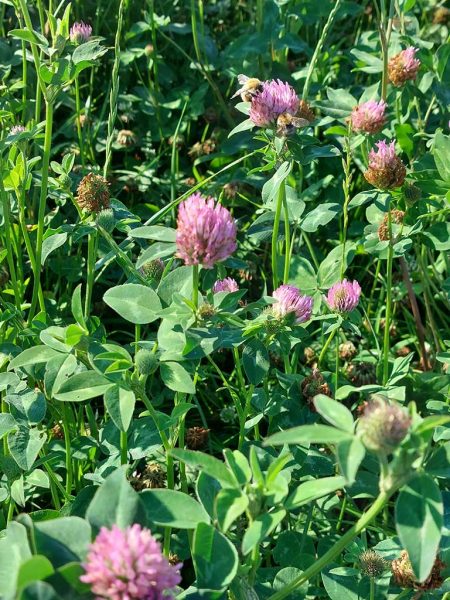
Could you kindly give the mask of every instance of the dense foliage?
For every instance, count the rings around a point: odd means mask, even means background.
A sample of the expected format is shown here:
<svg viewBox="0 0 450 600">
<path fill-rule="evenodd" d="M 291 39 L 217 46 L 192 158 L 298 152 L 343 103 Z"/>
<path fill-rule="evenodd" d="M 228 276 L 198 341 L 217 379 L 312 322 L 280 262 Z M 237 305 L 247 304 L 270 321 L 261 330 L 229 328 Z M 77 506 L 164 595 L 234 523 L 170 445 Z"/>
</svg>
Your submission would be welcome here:
<svg viewBox="0 0 450 600">
<path fill-rule="evenodd" d="M 450 435 L 449 390 L 450 336 L 449 221 L 450 177 L 448 8 L 438 0 L 257 0 L 69 2 L 5 0 L 0 4 L 0 269 L 0 599 L 9 600 L 97 598 L 162 600 L 166 598 L 252 600 L 450 598 Z"/>
</svg>

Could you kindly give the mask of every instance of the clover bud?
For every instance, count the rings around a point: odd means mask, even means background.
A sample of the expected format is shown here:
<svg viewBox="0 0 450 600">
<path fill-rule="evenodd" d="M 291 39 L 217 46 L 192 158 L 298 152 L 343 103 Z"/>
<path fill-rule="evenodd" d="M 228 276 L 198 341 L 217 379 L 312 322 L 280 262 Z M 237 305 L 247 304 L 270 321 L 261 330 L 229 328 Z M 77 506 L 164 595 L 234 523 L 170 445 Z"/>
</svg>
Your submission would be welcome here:
<svg viewBox="0 0 450 600">
<path fill-rule="evenodd" d="M 366 406 L 363 414 L 358 423 L 358 432 L 366 448 L 374 452 L 387 455 L 392 453 L 400 444 L 407 434 L 411 423 L 411 419 L 407 412 L 398 404 L 390 404 L 382 396 L 375 396 Z"/>
</svg>

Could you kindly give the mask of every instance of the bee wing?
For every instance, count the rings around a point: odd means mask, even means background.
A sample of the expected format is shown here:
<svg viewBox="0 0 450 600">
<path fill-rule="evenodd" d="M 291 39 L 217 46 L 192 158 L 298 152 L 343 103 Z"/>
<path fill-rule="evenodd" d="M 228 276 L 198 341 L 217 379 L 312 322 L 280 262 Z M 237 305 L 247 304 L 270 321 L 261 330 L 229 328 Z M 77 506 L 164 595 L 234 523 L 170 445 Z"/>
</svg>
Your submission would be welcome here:
<svg viewBox="0 0 450 600">
<path fill-rule="evenodd" d="M 240 84 L 242 85 L 246 83 L 250 78 L 247 76 L 243 74 L 239 74 L 237 78 L 239 83 Z"/>
<path fill-rule="evenodd" d="M 293 117 L 291 123 L 297 128 L 305 127 L 311 124 L 310 123 L 308 120 L 302 118 L 294 117 Z"/>
</svg>

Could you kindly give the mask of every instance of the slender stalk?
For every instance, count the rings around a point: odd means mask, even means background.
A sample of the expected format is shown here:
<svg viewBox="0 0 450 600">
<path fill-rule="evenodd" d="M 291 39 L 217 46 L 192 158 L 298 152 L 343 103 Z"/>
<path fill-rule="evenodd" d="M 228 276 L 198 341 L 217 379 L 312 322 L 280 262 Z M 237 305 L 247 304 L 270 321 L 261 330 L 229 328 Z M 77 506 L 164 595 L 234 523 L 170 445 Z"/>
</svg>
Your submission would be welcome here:
<svg viewBox="0 0 450 600">
<path fill-rule="evenodd" d="M 98 241 L 97 230 L 93 229 L 88 235 L 88 249 L 87 272 L 87 281 L 85 303 L 85 319 L 89 316 L 95 277 L 95 257 L 96 259 Z"/>
<path fill-rule="evenodd" d="M 288 596 L 301 585 L 314 577 L 319 573 L 343 551 L 372 521 L 383 509 L 389 500 L 390 495 L 385 492 L 381 492 L 370 508 L 360 517 L 353 527 L 346 532 L 335 545 L 317 560 L 307 569 L 293 580 L 281 590 L 270 596 L 267 600 L 282 600 Z"/>
<path fill-rule="evenodd" d="M 348 206 L 350 199 L 350 193 L 351 173 L 350 169 L 351 161 L 351 154 L 350 143 L 351 127 L 350 122 L 345 140 L 345 146 L 346 158 L 342 161 L 344 170 L 345 178 L 343 185 L 344 196 L 343 215 L 343 235 L 342 254 L 340 278 L 343 279 L 345 270 L 346 246 L 348 226 Z"/>
<path fill-rule="evenodd" d="M 75 78 L 75 90 L 76 112 L 76 125 L 79 145 L 82 167 L 85 167 L 84 145 L 83 138 L 83 134 L 81 124 L 81 110 L 80 99 L 79 78 L 77 75 Z"/>
<path fill-rule="evenodd" d="M 289 278 L 290 265 L 291 255 L 291 244 L 290 227 L 288 206 L 287 203 L 286 196 L 284 193 L 283 205 L 284 213 L 285 235 L 285 258 L 283 279 L 283 283 L 287 285 Z"/>
<path fill-rule="evenodd" d="M 373 577 L 370 577 L 370 593 L 369 600 L 375 600 L 375 581 Z"/>
<path fill-rule="evenodd" d="M 105 161 L 103 169 L 103 175 L 106 179 L 107 177 L 112 157 L 112 147 L 114 132 L 114 127 L 117 114 L 117 104 L 119 89 L 119 77 L 120 55 L 120 43 L 122 31 L 125 3 L 126 4 L 125 0 L 121 0 L 119 6 L 117 25 L 114 50 L 115 55 L 112 73 L 112 84 L 110 94 L 110 108 L 108 117 L 107 134 L 105 154 Z"/>
<path fill-rule="evenodd" d="M 128 462 L 128 451 L 127 436 L 127 432 L 125 431 L 120 431 L 120 449 L 121 461 L 121 465 L 126 465 Z"/>
<path fill-rule="evenodd" d="M 342 3 L 342 0 L 335 0 L 334 6 L 329 15 L 321 34 L 313 55 L 311 59 L 306 77 L 302 95 L 302 99 L 306 100 L 308 96 L 311 83 L 311 80 L 316 64 L 329 31 L 333 23 L 335 17 Z"/>
<path fill-rule="evenodd" d="M 30 323 L 34 315 L 38 301 L 39 295 L 41 267 L 42 249 L 44 229 L 44 221 L 46 209 L 49 167 L 52 137 L 53 121 L 53 100 L 46 101 L 46 118 L 44 142 L 42 165 L 41 188 L 39 201 L 37 239 L 36 244 L 36 260 L 34 278 L 33 292 L 30 310 L 28 320 Z"/>
<path fill-rule="evenodd" d="M 193 293 L 192 300 L 196 311 L 198 309 L 199 287 L 199 265 L 195 264 L 197 265 L 193 265 Z"/>
<path fill-rule="evenodd" d="M 325 356 L 328 349 L 338 330 L 338 328 L 334 328 L 331 332 L 322 348 L 321 352 L 319 356 L 318 363 L 317 367 L 320 368 L 320 366 Z"/>
<path fill-rule="evenodd" d="M 66 479 L 66 484 L 65 489 L 67 494 L 70 495 L 72 490 L 73 472 L 72 462 L 71 449 L 70 426 L 69 428 L 70 418 L 67 403 L 62 401 L 63 424 L 65 451 Z"/>
<path fill-rule="evenodd" d="M 272 267 L 273 287 L 274 291 L 278 286 L 279 279 L 278 276 L 278 267 L 277 263 L 278 255 L 278 236 L 281 216 L 281 212 L 285 198 L 285 184 L 282 180 L 278 192 L 276 209 L 272 237 L 271 260 Z"/>
<path fill-rule="evenodd" d="M 3 209 L 4 224 L 3 231 L 5 240 L 5 244 L 7 252 L 6 256 L 10 275 L 13 287 L 16 307 L 20 309 L 21 305 L 21 296 L 18 285 L 11 241 L 11 230 L 10 207 L 8 196 L 4 188 L 2 175 L 0 173 L 0 193 Z"/>
<path fill-rule="evenodd" d="M 388 247 L 387 268 L 386 295 L 386 303 L 385 324 L 383 348 L 383 385 L 386 385 L 389 375 L 389 361 L 390 339 L 390 327 L 392 307 L 392 280 L 393 258 L 392 229 L 392 220 L 390 207 L 389 206 L 388 217 L 389 243 Z"/>
</svg>

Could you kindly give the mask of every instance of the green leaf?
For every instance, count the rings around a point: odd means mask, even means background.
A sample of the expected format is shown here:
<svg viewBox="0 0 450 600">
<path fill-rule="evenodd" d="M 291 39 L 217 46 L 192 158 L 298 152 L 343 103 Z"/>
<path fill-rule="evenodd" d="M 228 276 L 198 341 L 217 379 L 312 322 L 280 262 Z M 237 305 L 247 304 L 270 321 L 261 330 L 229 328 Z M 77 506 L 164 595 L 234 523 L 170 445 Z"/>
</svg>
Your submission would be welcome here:
<svg viewBox="0 0 450 600">
<path fill-rule="evenodd" d="M 322 203 L 306 215 L 301 224 L 301 229 L 307 232 L 315 232 L 320 226 L 324 226 L 334 219 L 337 214 L 341 211 L 341 206 L 336 203 Z"/>
<path fill-rule="evenodd" d="M 100 46 L 99 40 L 90 40 L 76 47 L 72 55 L 72 60 L 75 65 L 79 65 L 81 63 L 87 62 L 91 63 L 103 55 L 107 52 L 107 48 Z"/>
<path fill-rule="evenodd" d="M 132 229 L 129 233 L 130 237 L 137 238 L 146 239 L 150 239 L 170 243 L 174 243 L 176 240 L 176 230 L 172 228 L 155 225 L 156 226 L 143 226 Z"/>
<path fill-rule="evenodd" d="M 61 600 L 61 596 L 58 595 L 52 586 L 48 583 L 44 581 L 36 581 L 27 586 L 27 587 L 21 594 L 19 600 Z"/>
<path fill-rule="evenodd" d="M 262 199 L 264 204 L 267 205 L 275 198 L 277 194 L 281 184 L 288 176 L 291 170 L 291 163 L 288 161 L 284 161 L 280 166 L 272 177 L 264 185 L 262 191 Z"/>
<path fill-rule="evenodd" d="M 252 523 L 245 533 L 242 542 L 242 552 L 245 556 L 262 541 L 274 531 L 286 514 L 285 509 L 278 509 L 272 512 L 260 515 L 254 519 Z"/>
<path fill-rule="evenodd" d="M 23 588 L 33 582 L 45 579 L 54 573 L 54 569 L 50 561 L 44 556 L 40 555 L 36 555 L 21 564 L 18 575 L 17 584 L 19 588 Z"/>
<path fill-rule="evenodd" d="M 34 428 L 29 428 L 25 426 L 19 425 L 19 428 L 13 433 L 8 433 L 8 446 L 11 454 L 19 467 L 25 471 L 29 471 L 32 467 L 47 437 L 45 433 Z"/>
<path fill-rule="evenodd" d="M 341 476 L 336 476 L 334 477 L 327 477 L 320 479 L 316 479 L 302 483 L 297 488 L 288 498 L 285 505 L 288 510 L 293 509 L 313 501 L 324 496 L 328 495 L 345 486 L 346 482 L 345 478 Z"/>
<path fill-rule="evenodd" d="M 116 469 L 112 474 L 107 477 L 102 485 L 98 490 L 95 495 L 87 510 L 86 517 L 93 527 L 98 530 L 102 526 L 110 527 L 115 524 L 122 528 L 124 528 L 135 523 L 140 523 L 145 525 L 147 519 L 145 509 L 139 496 L 133 489 L 127 480 L 123 469 Z"/>
<path fill-rule="evenodd" d="M 183 266 L 175 269 L 167 274 L 162 280 L 158 288 L 158 294 L 162 301 L 168 305 L 172 302 L 173 294 L 178 293 L 187 298 L 191 298 L 193 287 L 192 273 L 193 267 L 191 266 Z"/>
<path fill-rule="evenodd" d="M 119 430 L 125 432 L 128 430 L 133 415 L 135 404 L 135 395 L 133 391 L 124 388 L 118 385 L 114 385 L 106 390 L 104 397 L 105 406 L 112 420 Z"/>
<path fill-rule="evenodd" d="M 61 386 L 55 395 L 55 398 L 60 401 L 73 401 L 77 402 L 82 401 L 100 396 L 106 392 L 108 388 L 115 384 L 104 376 L 94 371 L 83 371 L 68 378 Z"/>
<path fill-rule="evenodd" d="M 432 478 L 427 473 L 421 473 L 415 477 L 405 486 L 401 490 L 397 500 L 395 509 L 396 529 L 403 547 L 407 550 L 413 571 L 419 581 L 425 581 L 432 569 L 439 546 L 443 524 L 443 505 L 441 493 L 438 486 Z"/>
<path fill-rule="evenodd" d="M 61 353 L 48 346 L 40 345 L 25 350 L 15 357 L 10 363 L 8 368 L 9 370 L 47 362 L 53 357 L 62 355 Z"/>
<path fill-rule="evenodd" d="M 63 233 L 54 233 L 43 240 L 42 249 L 41 265 L 45 265 L 44 264 L 47 258 L 52 252 L 62 246 L 66 242 L 68 234 L 65 232 Z"/>
<path fill-rule="evenodd" d="M 40 521 L 34 524 L 34 536 L 37 552 L 47 557 L 51 562 L 55 568 L 59 568 L 67 563 L 84 559 L 89 545 L 91 541 L 91 528 L 88 522 L 81 518 L 76 516 L 65 516 L 60 518 Z"/>
<path fill-rule="evenodd" d="M 358 469 L 366 453 L 364 446 L 358 438 L 354 437 L 353 439 L 345 440 L 341 442 L 337 445 L 336 452 L 339 466 L 346 480 L 346 485 L 351 485 L 354 483 Z"/>
<path fill-rule="evenodd" d="M 161 310 L 161 303 L 155 291 L 149 287 L 139 284 L 125 284 L 111 288 L 104 294 L 103 299 L 105 303 L 118 313 L 121 317 L 130 322 L 136 324 L 147 324 L 155 321 L 158 317 L 157 313 Z"/>
<path fill-rule="evenodd" d="M 48 47 L 48 41 L 43 35 L 38 32 L 34 30 L 31 31 L 25 28 L 26 29 L 21 29 L 9 30 L 8 35 L 27 41 L 32 44 L 35 44 L 44 49 Z"/>
<path fill-rule="evenodd" d="M 45 391 L 48 397 L 53 397 L 56 392 L 58 392 L 63 383 L 74 373 L 77 367 L 77 362 L 76 357 L 72 354 L 60 354 L 62 355 L 56 356 L 48 361 L 44 377 L 44 381 Z"/>
<path fill-rule="evenodd" d="M 165 385 L 170 389 L 174 391 L 190 394 L 195 394 L 195 386 L 190 375 L 181 364 L 174 362 L 161 362 L 160 369 L 161 377 Z"/>
<path fill-rule="evenodd" d="M 86 323 L 84 317 L 81 294 L 82 290 L 82 284 L 79 284 L 75 289 L 72 296 L 71 306 L 72 314 L 77 322 L 82 328 L 86 329 Z"/>
<path fill-rule="evenodd" d="M 18 426 L 14 418 L 11 414 L 7 413 L 0 413 L 0 439 L 7 434 L 15 430 Z"/>
<path fill-rule="evenodd" d="M 274 434 L 264 441 L 264 445 L 303 444 L 315 443 L 319 444 L 334 444 L 346 440 L 352 439 L 354 435 L 326 425 L 313 424 L 296 427 L 291 429 Z"/>
<path fill-rule="evenodd" d="M 318 413 L 327 421 L 332 425 L 346 432 L 353 433 L 354 427 L 353 417 L 350 411 L 342 404 L 323 394 L 320 394 L 314 397 L 314 405 Z"/>
<path fill-rule="evenodd" d="M 229 528 L 240 515 L 244 513 L 248 506 L 249 502 L 248 496 L 242 493 L 239 489 L 227 488 L 220 491 L 216 499 L 216 510 L 217 522 L 224 533 L 226 533 Z"/>
<path fill-rule="evenodd" d="M 450 249 L 450 222 L 440 222 L 434 224 L 426 230 L 422 232 L 431 242 L 434 248 L 439 251 L 446 251 Z"/>
<path fill-rule="evenodd" d="M 433 151 L 436 166 L 440 175 L 445 182 L 450 182 L 450 135 L 444 135 L 440 129 L 435 133 Z"/>
<path fill-rule="evenodd" d="M 236 575 L 239 563 L 237 551 L 232 543 L 212 526 L 205 523 L 199 523 L 194 535 L 192 554 L 197 580 L 197 586 L 201 589 L 222 589 L 228 586 L 233 580 Z"/>
<path fill-rule="evenodd" d="M 245 120 L 241 122 L 236 126 L 229 132 L 228 137 L 229 138 L 236 134 L 240 132 L 249 130 L 254 128 L 256 126 L 255 125 L 251 119 L 245 119 Z"/>
<path fill-rule="evenodd" d="M 194 499 L 185 493 L 168 489 L 153 489 L 143 491 L 140 495 L 141 500 L 147 512 L 148 520 L 156 525 L 165 526 L 181 529 L 195 529 L 200 522 L 209 523 L 210 519 L 208 514 L 204 508 Z"/>
<path fill-rule="evenodd" d="M 192 467 L 198 468 L 203 472 L 217 480 L 224 487 L 237 487 L 237 481 L 224 463 L 218 459 L 214 457 L 198 451 L 178 449 L 174 449 L 169 452 L 174 458 L 183 462 Z"/>
<path fill-rule="evenodd" d="M 255 338 L 248 343 L 246 345 L 243 352 L 242 358 L 244 370 L 251 384 L 258 385 L 264 378 L 270 367 L 270 362 L 268 352 L 266 348 L 262 342 Z"/>
</svg>

